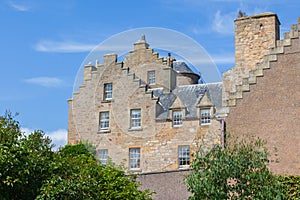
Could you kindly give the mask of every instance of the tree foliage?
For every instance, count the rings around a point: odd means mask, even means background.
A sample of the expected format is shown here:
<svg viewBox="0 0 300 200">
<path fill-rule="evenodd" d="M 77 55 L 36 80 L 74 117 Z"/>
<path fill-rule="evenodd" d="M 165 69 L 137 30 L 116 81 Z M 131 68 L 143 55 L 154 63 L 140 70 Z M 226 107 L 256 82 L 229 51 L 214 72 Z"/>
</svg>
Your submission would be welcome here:
<svg viewBox="0 0 300 200">
<path fill-rule="evenodd" d="M 138 188 L 141 185 L 135 181 L 135 177 L 131 175 L 126 175 L 123 169 L 119 166 L 110 163 L 105 166 L 100 165 L 92 153 L 89 152 L 84 144 L 82 143 L 75 145 L 68 145 L 59 151 L 55 158 L 55 161 L 51 167 L 52 175 L 41 188 L 41 192 L 37 199 L 54 199 L 52 200 L 61 199 L 114 199 L 152 199 L 149 197 L 150 193 L 148 190 L 144 191 L 139 191 Z"/>
<path fill-rule="evenodd" d="M 286 175 L 284 176 L 278 176 L 279 179 L 282 184 L 283 184 L 284 188 L 283 192 L 287 197 L 288 199 L 295 200 L 299 200 L 300 198 L 300 176 L 294 175 L 289 175 L 291 176 Z"/>
<path fill-rule="evenodd" d="M 19 123 L 12 118 L 11 114 L 7 113 L 4 117 L 0 117 L 0 183 L 0 199 L 34 199 L 39 192 L 39 190 L 42 185 L 43 181 L 47 179 L 49 175 L 49 169 L 51 161 L 53 157 L 53 153 L 51 150 L 51 140 L 45 137 L 41 131 L 36 131 L 26 137 L 20 130 Z"/>
<path fill-rule="evenodd" d="M 278 180 L 268 169 L 266 164 L 268 163 L 267 154 L 268 156 L 267 150 L 263 148 L 264 143 L 260 140 L 255 141 L 250 139 L 251 140 L 236 142 L 223 148 L 216 146 L 206 155 L 201 154 L 201 152 L 197 153 L 196 157 L 192 165 L 193 173 L 187 177 L 186 181 L 190 192 L 192 193 L 190 199 L 194 200 L 199 199 L 284 199 L 285 197 L 282 193 L 282 184 L 280 184 Z"/>
<path fill-rule="evenodd" d="M 23 199 L 27 200 L 38 199 L 121 199 L 150 199 L 150 194 L 149 190 L 143 191 L 138 190 L 140 184 L 135 181 L 135 177 L 131 175 L 126 175 L 122 168 L 111 163 L 104 167 L 98 163 L 94 155 L 95 149 L 91 152 L 92 146 L 84 143 L 73 145 L 68 145 L 56 152 L 52 152 L 51 140 L 43 135 L 43 131 L 35 131 L 28 136 L 24 135 L 21 131 L 18 122 L 14 120 L 10 113 L 0 117 L 0 199 L 6 200 Z"/>
</svg>

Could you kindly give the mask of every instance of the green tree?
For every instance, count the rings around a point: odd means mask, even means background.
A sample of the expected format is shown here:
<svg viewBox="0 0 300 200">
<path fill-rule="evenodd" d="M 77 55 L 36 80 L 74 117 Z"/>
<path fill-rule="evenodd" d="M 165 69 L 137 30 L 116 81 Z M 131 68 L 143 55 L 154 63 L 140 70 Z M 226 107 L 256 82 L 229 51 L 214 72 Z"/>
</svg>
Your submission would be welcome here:
<svg viewBox="0 0 300 200">
<path fill-rule="evenodd" d="M 100 165 L 95 158 L 93 154 L 88 151 L 86 145 L 81 143 L 76 145 L 68 145 L 59 151 L 52 166 L 52 177 L 46 181 L 41 190 L 41 193 L 37 199 L 101 199 L 150 199 L 150 191 L 141 191 L 137 189 L 141 185 L 135 181 L 135 177 L 132 175 L 126 175 L 122 168 L 111 163 L 105 166 Z"/>
<path fill-rule="evenodd" d="M 264 143 L 260 140 L 255 141 L 250 139 L 246 141 L 236 142 L 224 148 L 217 146 L 211 150 L 208 154 L 204 155 L 201 152 L 197 153 L 196 157 L 192 164 L 193 173 L 187 177 L 186 181 L 188 188 L 192 195 L 189 199 L 193 200 L 202 199 L 280 199 L 284 199 L 285 197 L 282 193 L 282 187 L 275 176 L 271 174 L 266 165 L 268 163 L 267 154 L 268 156 L 267 150 L 263 147 Z"/>
<path fill-rule="evenodd" d="M 20 130 L 19 123 L 13 119 L 10 113 L 9 113 L 4 116 L 0 117 L 0 199 L 34 199 L 39 192 L 39 190 L 42 185 L 44 180 L 48 179 L 50 164 L 54 153 L 51 150 L 52 146 L 50 145 L 51 141 L 49 138 L 44 137 L 43 132 L 39 131 L 34 132 L 28 136 L 25 136 Z"/>
</svg>

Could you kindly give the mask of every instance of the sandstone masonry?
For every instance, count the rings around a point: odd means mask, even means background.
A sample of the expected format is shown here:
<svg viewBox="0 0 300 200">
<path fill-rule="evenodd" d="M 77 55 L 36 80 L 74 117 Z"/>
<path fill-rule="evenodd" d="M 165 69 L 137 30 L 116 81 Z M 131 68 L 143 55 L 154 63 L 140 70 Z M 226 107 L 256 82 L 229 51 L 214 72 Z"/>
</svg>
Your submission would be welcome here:
<svg viewBox="0 0 300 200">
<path fill-rule="evenodd" d="M 170 55 L 164 58 L 160 57 L 150 49 L 144 36 L 134 44 L 134 50 L 130 51 L 123 61 L 118 62 L 116 54 L 105 55 L 103 64 L 94 66 L 90 64 L 84 67 L 84 83 L 80 86 L 80 90 L 74 94 L 73 99 L 69 99 L 69 143 L 75 143 L 81 140 L 87 140 L 95 145 L 100 154 L 104 151 L 113 162 L 125 164 L 129 171 L 148 172 L 164 171 L 189 168 L 189 164 L 192 160 L 192 154 L 200 148 L 204 151 L 208 151 L 216 144 L 221 144 L 221 124 L 215 117 L 221 103 L 221 97 L 222 83 L 202 84 L 199 80 L 200 76 L 194 73 L 185 63 L 177 62 Z M 110 98 L 105 98 L 108 84 L 110 88 Z M 101 118 L 105 113 L 106 119 Z"/>
</svg>

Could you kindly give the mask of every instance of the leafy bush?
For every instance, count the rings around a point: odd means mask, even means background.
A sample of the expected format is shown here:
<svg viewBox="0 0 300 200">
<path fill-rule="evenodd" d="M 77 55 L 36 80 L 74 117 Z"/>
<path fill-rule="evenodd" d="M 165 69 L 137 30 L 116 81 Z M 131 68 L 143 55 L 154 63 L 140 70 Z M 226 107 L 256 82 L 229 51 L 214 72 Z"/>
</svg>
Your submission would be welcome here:
<svg viewBox="0 0 300 200">
<path fill-rule="evenodd" d="M 110 163 L 105 166 L 100 165 L 92 154 L 86 148 L 85 150 L 86 145 L 80 143 L 76 145 L 67 145 L 65 148 L 61 149 L 55 157 L 54 161 L 51 167 L 51 176 L 43 185 L 40 194 L 37 198 L 38 200 L 47 199 L 93 199 L 136 199 L 140 200 L 147 199 L 151 199 L 149 190 L 143 191 L 139 191 L 138 188 L 140 184 L 136 182 L 135 177 L 130 175 L 127 176 L 122 168 L 111 163 Z"/>
<path fill-rule="evenodd" d="M 278 176 L 279 181 L 284 185 L 283 192 L 287 197 L 289 199 L 295 199 L 299 200 L 300 198 L 300 176 Z"/>
<path fill-rule="evenodd" d="M 0 199 L 34 199 L 39 192 L 44 180 L 46 180 L 49 176 L 50 162 L 51 164 L 54 153 L 51 151 L 52 146 L 50 145 L 51 141 L 49 138 L 45 137 L 43 131 L 35 131 L 28 136 L 24 135 L 20 130 L 19 123 L 13 119 L 13 118 L 9 112 L 4 116 L 0 117 Z"/>
<path fill-rule="evenodd" d="M 279 199 L 283 199 L 282 186 L 277 180 L 275 176 L 271 174 L 266 165 L 268 161 L 267 156 L 267 150 L 263 148 L 264 143 L 260 140 L 256 141 L 252 140 L 248 141 L 235 142 L 225 148 L 215 146 L 208 154 L 204 155 L 201 152 L 197 153 L 196 157 L 192 164 L 193 173 L 188 176 L 186 180 L 188 188 L 192 195 L 189 199 L 194 200 L 199 199 Z"/>
</svg>

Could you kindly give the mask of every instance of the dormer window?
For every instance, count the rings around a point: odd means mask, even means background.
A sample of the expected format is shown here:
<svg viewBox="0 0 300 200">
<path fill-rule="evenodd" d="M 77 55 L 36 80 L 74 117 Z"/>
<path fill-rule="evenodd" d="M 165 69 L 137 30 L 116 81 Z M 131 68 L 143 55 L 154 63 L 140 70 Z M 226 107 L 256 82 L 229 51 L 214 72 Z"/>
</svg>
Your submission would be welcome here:
<svg viewBox="0 0 300 200">
<path fill-rule="evenodd" d="M 173 111 L 173 119 L 172 117 L 173 125 L 174 127 L 181 126 L 183 122 L 182 123 L 183 113 L 180 109 L 180 111 Z"/>
<path fill-rule="evenodd" d="M 111 100 L 112 98 L 112 83 L 106 83 L 108 84 L 104 84 L 104 100 Z"/>
<path fill-rule="evenodd" d="M 155 84 L 156 79 L 155 81 L 156 78 L 155 75 L 155 71 L 148 71 L 148 84 L 151 85 Z"/>
<path fill-rule="evenodd" d="M 212 109 L 208 108 L 203 109 L 205 108 L 201 109 L 200 108 L 201 125 L 209 125 L 211 122 L 211 110 Z"/>
</svg>

